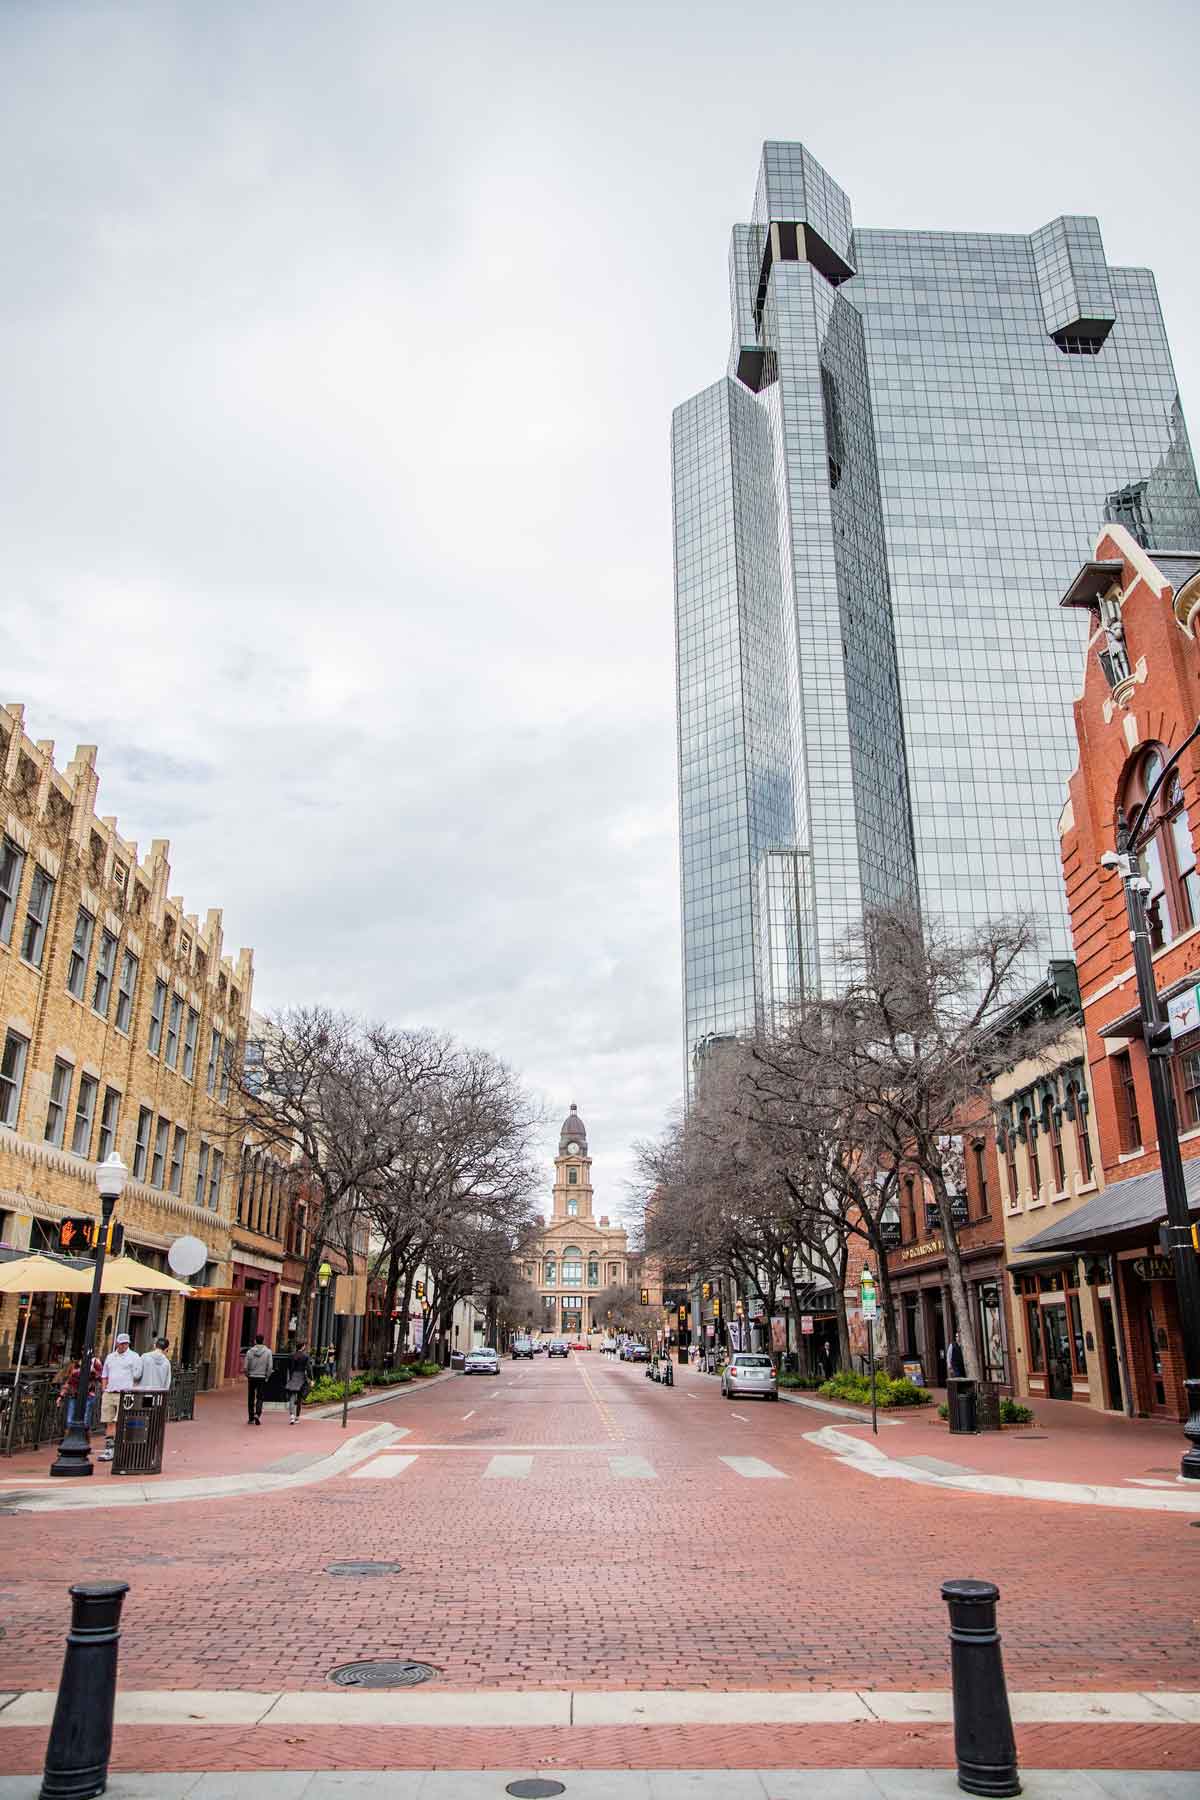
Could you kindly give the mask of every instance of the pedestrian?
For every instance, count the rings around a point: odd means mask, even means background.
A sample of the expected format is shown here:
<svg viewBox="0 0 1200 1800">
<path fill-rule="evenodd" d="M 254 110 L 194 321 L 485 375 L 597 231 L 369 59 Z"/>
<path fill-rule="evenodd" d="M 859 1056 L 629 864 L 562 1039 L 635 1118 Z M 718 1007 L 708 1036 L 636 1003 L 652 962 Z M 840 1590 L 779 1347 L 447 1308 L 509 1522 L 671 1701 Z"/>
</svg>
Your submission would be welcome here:
<svg viewBox="0 0 1200 1800">
<path fill-rule="evenodd" d="M 965 1361 L 962 1348 L 955 1333 L 951 1339 L 946 1351 L 946 1368 L 948 1378 L 966 1378 Z"/>
<path fill-rule="evenodd" d="M 101 1406 L 101 1420 L 105 1430 L 105 1445 L 99 1460 L 113 1461 L 115 1429 L 120 1403 L 120 1394 L 134 1390 L 142 1375 L 142 1358 L 132 1350 L 128 1332 L 121 1332 L 116 1335 L 114 1349 L 104 1359 L 102 1370 L 103 1392 Z"/>
<path fill-rule="evenodd" d="M 299 1417 L 304 1398 L 309 1388 L 312 1368 L 311 1361 L 304 1347 L 299 1344 L 293 1354 L 285 1386 L 290 1424 L 294 1424 Z"/>
<path fill-rule="evenodd" d="M 247 1380 L 248 1425 L 261 1425 L 263 1395 L 267 1381 L 273 1372 L 274 1360 L 271 1350 L 266 1346 L 263 1335 L 259 1333 L 244 1355 L 243 1367 Z"/>
<path fill-rule="evenodd" d="M 91 1432 L 96 1402 L 95 1386 L 102 1374 L 102 1365 L 99 1358 L 92 1356 L 91 1378 L 87 1384 L 86 1399 L 83 1411 L 83 1422 L 85 1430 Z M 60 1391 L 60 1397 L 67 1401 L 68 1419 L 71 1411 L 71 1403 L 78 1390 L 81 1368 L 81 1359 L 73 1359 Z"/>
<path fill-rule="evenodd" d="M 164 1337 L 156 1339 L 154 1349 L 142 1358 L 142 1376 L 140 1384 L 143 1391 L 169 1391 L 172 1383 L 172 1367 L 167 1355 L 168 1340 Z"/>
</svg>

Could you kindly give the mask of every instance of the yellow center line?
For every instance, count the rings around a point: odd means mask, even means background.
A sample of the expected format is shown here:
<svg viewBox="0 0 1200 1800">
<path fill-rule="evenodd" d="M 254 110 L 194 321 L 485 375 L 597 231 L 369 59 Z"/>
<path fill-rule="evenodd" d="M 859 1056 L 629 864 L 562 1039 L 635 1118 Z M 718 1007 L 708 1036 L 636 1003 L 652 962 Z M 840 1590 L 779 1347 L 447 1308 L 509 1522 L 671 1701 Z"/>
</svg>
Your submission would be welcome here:
<svg viewBox="0 0 1200 1800">
<path fill-rule="evenodd" d="M 606 1402 L 602 1399 L 595 1388 L 585 1365 L 577 1356 L 573 1356 L 590 1397 L 599 1412 L 602 1423 L 613 1441 L 621 1441 L 621 1433 Z"/>
</svg>

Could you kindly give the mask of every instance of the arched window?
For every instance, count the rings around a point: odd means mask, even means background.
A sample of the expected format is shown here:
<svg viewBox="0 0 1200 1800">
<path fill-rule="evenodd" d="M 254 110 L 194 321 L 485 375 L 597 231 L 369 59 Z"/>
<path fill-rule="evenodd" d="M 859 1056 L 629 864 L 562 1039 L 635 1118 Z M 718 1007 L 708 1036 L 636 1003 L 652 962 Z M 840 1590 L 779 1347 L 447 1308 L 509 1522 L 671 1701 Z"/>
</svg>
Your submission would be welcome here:
<svg viewBox="0 0 1200 1800">
<path fill-rule="evenodd" d="M 1036 1134 L 1037 1126 L 1028 1107 L 1021 1109 L 1020 1118 L 1020 1130 L 1025 1145 L 1032 1200 L 1036 1202 L 1040 1198 L 1041 1173 Z"/>
<path fill-rule="evenodd" d="M 545 1262 L 544 1285 L 553 1286 L 556 1282 L 556 1260 L 552 1257 L 548 1257 Z"/>
<path fill-rule="evenodd" d="M 574 1167 L 569 1167 L 567 1173 L 567 1177 L 568 1185 L 578 1185 L 578 1169 Z"/>
<path fill-rule="evenodd" d="M 578 1217 L 578 1199 L 572 1195 L 567 1201 L 566 1210 L 568 1217 Z"/>
<path fill-rule="evenodd" d="M 1139 867 L 1151 885 L 1146 904 L 1152 948 L 1159 949 L 1200 921 L 1200 880 L 1191 828 L 1177 769 L 1171 773 L 1158 792 L 1143 827 Z M 1121 803 L 1130 823 L 1161 774 L 1164 763 L 1163 752 L 1154 745 L 1142 753 L 1126 777 Z"/>
<path fill-rule="evenodd" d="M 1085 1183 L 1091 1183 L 1093 1176 L 1093 1160 L 1087 1118 L 1090 1109 L 1086 1093 L 1077 1081 L 1068 1081 L 1067 1089 L 1066 1112 L 1074 1127 L 1079 1166 Z"/>
<path fill-rule="evenodd" d="M 582 1251 L 577 1246 L 569 1246 L 563 1251 L 562 1268 L 562 1286 L 581 1288 L 583 1284 L 583 1264 Z"/>
<path fill-rule="evenodd" d="M 1056 1191 L 1061 1192 L 1067 1187 L 1067 1172 L 1061 1133 L 1061 1108 L 1048 1100 L 1043 1117 L 1050 1143 L 1051 1159 Z"/>
<path fill-rule="evenodd" d="M 587 1283 L 590 1288 L 598 1287 L 599 1279 L 599 1266 L 598 1261 L 594 1258 L 589 1258 L 588 1265 L 588 1274 Z"/>
</svg>

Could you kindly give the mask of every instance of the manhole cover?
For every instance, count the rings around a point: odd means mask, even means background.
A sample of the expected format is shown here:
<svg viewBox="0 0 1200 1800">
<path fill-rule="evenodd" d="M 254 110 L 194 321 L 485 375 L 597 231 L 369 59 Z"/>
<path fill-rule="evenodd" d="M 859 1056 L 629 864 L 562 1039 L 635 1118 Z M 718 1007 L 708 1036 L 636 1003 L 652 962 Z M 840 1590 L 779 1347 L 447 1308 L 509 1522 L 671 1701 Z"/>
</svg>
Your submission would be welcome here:
<svg viewBox="0 0 1200 1800">
<path fill-rule="evenodd" d="M 543 1778 L 529 1778 L 515 1781 L 506 1786 L 505 1792 L 519 1800 L 548 1800 L 548 1797 L 560 1795 L 565 1792 L 565 1785 L 560 1782 Z"/>
<path fill-rule="evenodd" d="M 434 1666 L 419 1662 L 386 1659 L 353 1662 L 336 1668 L 329 1672 L 329 1679 L 340 1686 L 375 1688 L 396 1688 L 420 1684 L 436 1676 L 439 1671 Z"/>
<path fill-rule="evenodd" d="M 371 1577 L 393 1575 L 401 1572 L 401 1565 L 393 1562 L 353 1561 L 344 1561 L 329 1565 L 326 1570 L 329 1575 L 337 1577 Z"/>
</svg>

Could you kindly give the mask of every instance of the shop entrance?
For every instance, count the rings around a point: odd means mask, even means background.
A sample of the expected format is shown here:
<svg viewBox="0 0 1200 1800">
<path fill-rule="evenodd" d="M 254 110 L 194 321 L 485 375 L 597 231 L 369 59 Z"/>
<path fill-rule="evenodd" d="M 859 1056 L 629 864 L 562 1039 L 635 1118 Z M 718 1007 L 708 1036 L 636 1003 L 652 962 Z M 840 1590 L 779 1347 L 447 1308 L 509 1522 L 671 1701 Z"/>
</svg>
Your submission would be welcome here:
<svg viewBox="0 0 1200 1800">
<path fill-rule="evenodd" d="M 1104 1365 L 1106 1410 L 1122 1411 L 1122 1393 L 1119 1362 L 1112 1302 L 1110 1298 L 1098 1297 L 1099 1318 Z"/>
<path fill-rule="evenodd" d="M 942 1293 L 939 1291 L 925 1295 L 926 1323 L 926 1342 L 931 1354 L 927 1355 L 927 1379 L 931 1379 L 938 1386 L 944 1386 L 946 1381 L 946 1345 L 945 1320 Z"/>
<path fill-rule="evenodd" d="M 1166 1412 L 1166 1397 L 1165 1374 L 1163 1359 L 1163 1345 L 1166 1335 L 1163 1321 L 1156 1317 L 1153 1301 L 1148 1298 L 1143 1302 L 1142 1315 L 1142 1332 L 1147 1354 L 1150 1379 L 1150 1409 L 1155 1412 Z"/>
<path fill-rule="evenodd" d="M 1041 1307 L 1045 1348 L 1049 1398 L 1070 1400 L 1073 1396 L 1071 1355 L 1065 1302 L 1056 1301 Z"/>
</svg>

